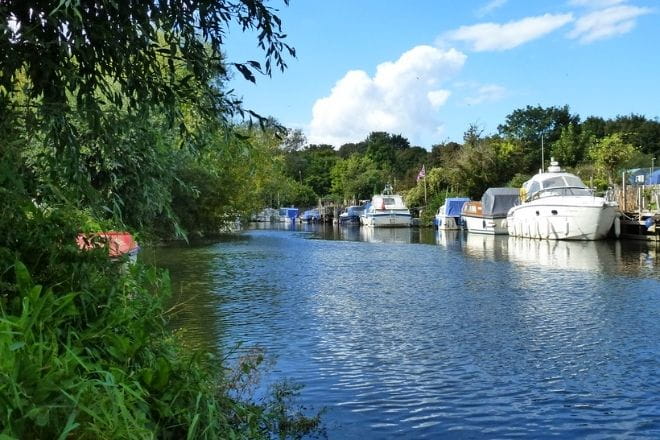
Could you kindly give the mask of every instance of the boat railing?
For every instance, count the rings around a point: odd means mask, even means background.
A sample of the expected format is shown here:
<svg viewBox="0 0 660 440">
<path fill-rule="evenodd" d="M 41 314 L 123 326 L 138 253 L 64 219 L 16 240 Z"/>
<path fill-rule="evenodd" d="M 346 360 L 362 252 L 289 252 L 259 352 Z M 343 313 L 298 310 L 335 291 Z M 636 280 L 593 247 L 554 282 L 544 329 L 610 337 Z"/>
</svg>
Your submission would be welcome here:
<svg viewBox="0 0 660 440">
<path fill-rule="evenodd" d="M 542 189 L 530 195 L 527 199 L 528 202 L 541 198 L 549 197 L 564 196 L 595 196 L 595 192 L 592 188 L 578 187 L 552 187 Z"/>
<path fill-rule="evenodd" d="M 607 202 L 615 202 L 616 200 L 616 195 L 614 189 L 610 187 L 608 187 L 608 189 L 604 192 L 603 196 Z"/>
</svg>

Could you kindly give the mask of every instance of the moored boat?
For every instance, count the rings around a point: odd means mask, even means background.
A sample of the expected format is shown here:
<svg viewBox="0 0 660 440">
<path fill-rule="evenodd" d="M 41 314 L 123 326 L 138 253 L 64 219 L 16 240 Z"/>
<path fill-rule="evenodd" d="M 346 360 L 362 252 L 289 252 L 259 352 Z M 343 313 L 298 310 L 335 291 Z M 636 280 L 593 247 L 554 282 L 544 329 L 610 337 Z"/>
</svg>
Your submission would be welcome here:
<svg viewBox="0 0 660 440">
<path fill-rule="evenodd" d="M 519 202 L 519 191 L 515 188 L 488 188 L 482 196 L 481 201 L 471 201 L 464 204 L 461 216 L 464 222 L 468 232 L 496 235 L 508 233 L 507 224 L 507 214 L 510 208 Z"/>
<path fill-rule="evenodd" d="M 360 225 L 360 217 L 364 214 L 365 210 L 365 206 L 354 205 L 348 207 L 345 211 L 340 214 L 338 221 L 340 225 Z"/>
<path fill-rule="evenodd" d="M 578 176 L 562 171 L 553 158 L 547 172 L 541 172 L 523 184 L 521 191 L 521 204 L 510 209 L 507 218 L 508 233 L 513 236 L 557 240 L 595 240 L 605 238 L 617 218 L 618 207 L 617 203 L 595 195 L 593 190 L 587 187 Z"/>
<path fill-rule="evenodd" d="M 316 223 L 320 221 L 320 214 L 318 209 L 315 208 L 310 210 L 304 211 L 304 212 L 300 217 L 301 222 L 304 223 Z"/>
<path fill-rule="evenodd" d="M 279 216 L 280 222 L 291 223 L 295 223 L 296 218 L 298 215 L 299 209 L 297 208 L 291 207 L 289 208 L 280 208 L 279 211 Z"/>
<path fill-rule="evenodd" d="M 392 185 L 387 184 L 382 194 L 374 195 L 370 203 L 361 218 L 361 223 L 366 226 L 375 227 L 409 227 L 411 224 L 412 216 L 409 210 L 406 206 L 401 195 L 393 193 Z"/>
<path fill-rule="evenodd" d="M 274 222 L 279 221 L 279 210 L 272 208 L 265 208 L 260 212 L 252 216 L 251 221 L 258 222 Z"/>
<path fill-rule="evenodd" d="M 464 204 L 471 200 L 468 198 L 447 198 L 444 203 L 439 209 L 435 217 L 436 223 L 439 230 L 456 230 L 461 229 L 462 225 L 461 216 L 461 212 Z"/>
</svg>

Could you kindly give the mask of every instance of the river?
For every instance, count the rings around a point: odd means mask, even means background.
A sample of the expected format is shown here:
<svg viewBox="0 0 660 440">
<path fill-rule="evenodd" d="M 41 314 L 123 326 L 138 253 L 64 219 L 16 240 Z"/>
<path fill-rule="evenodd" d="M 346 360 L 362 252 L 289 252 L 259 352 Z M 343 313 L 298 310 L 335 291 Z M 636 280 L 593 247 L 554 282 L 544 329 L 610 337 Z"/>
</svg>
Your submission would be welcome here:
<svg viewBox="0 0 660 440">
<path fill-rule="evenodd" d="M 255 346 L 264 349 L 272 363 L 262 379 L 262 387 L 285 378 L 304 385 L 298 402 L 310 411 L 325 409 L 323 418 L 329 439 L 472 438 L 660 438 L 660 254 L 655 246 L 633 241 L 575 242 L 546 241 L 440 232 L 427 229 L 374 229 L 303 225 L 288 229 L 253 229 L 214 244 L 150 249 L 145 252 L 147 259 L 171 270 L 175 301 L 180 309 L 173 322 L 191 344 L 226 353 L 226 348 L 242 343 L 236 354 Z"/>
</svg>

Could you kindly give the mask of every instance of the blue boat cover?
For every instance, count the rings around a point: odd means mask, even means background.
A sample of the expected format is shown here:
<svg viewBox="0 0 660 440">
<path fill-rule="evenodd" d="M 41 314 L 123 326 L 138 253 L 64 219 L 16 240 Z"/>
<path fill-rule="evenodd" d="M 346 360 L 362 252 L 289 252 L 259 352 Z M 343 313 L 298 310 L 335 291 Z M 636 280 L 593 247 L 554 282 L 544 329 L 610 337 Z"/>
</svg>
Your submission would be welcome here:
<svg viewBox="0 0 660 440">
<path fill-rule="evenodd" d="M 312 209 L 304 212 L 301 218 L 304 220 L 309 220 L 320 219 L 319 209 Z"/>
<path fill-rule="evenodd" d="M 519 188 L 489 188 L 482 196 L 481 203 L 482 201 L 483 215 L 488 216 L 506 216 L 510 208 L 519 203 Z"/>
<path fill-rule="evenodd" d="M 660 169 L 650 172 L 650 168 L 638 168 L 634 169 L 626 170 L 628 183 L 632 185 L 638 185 L 642 183 L 646 185 L 655 185 L 660 184 Z M 638 176 L 643 176 L 643 182 L 640 182 L 637 180 Z"/>
<path fill-rule="evenodd" d="M 445 201 L 445 215 L 453 217 L 460 217 L 462 208 L 464 204 L 471 200 L 468 198 L 447 198 Z"/>
<path fill-rule="evenodd" d="M 347 214 L 350 216 L 358 216 L 358 217 L 363 214 L 365 210 L 365 206 L 349 206 L 347 209 Z"/>
<path fill-rule="evenodd" d="M 655 185 L 660 184 L 660 168 L 659 170 L 655 170 L 654 172 L 650 174 L 648 181 L 648 184 L 653 185 Z"/>
</svg>

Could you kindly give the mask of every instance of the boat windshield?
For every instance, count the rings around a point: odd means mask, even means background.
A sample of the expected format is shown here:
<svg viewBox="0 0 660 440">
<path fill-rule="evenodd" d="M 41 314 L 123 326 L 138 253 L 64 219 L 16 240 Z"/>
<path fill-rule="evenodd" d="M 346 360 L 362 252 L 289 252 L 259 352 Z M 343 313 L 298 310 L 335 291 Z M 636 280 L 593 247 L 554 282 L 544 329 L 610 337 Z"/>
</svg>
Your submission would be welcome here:
<svg viewBox="0 0 660 440">
<path fill-rule="evenodd" d="M 531 200 L 539 198 L 547 197 L 562 196 L 593 196 L 594 194 L 592 190 L 588 188 L 564 187 L 557 187 L 555 188 L 546 188 L 535 193 L 530 197 Z"/>
<path fill-rule="evenodd" d="M 576 176 L 566 175 L 561 176 L 556 176 L 550 177 L 542 181 L 542 189 L 554 188 L 573 187 L 581 188 L 585 188 L 584 183 Z"/>
<path fill-rule="evenodd" d="M 384 197 L 383 200 L 383 204 L 386 205 L 395 205 L 396 203 L 394 198 L 390 197 Z"/>
</svg>

